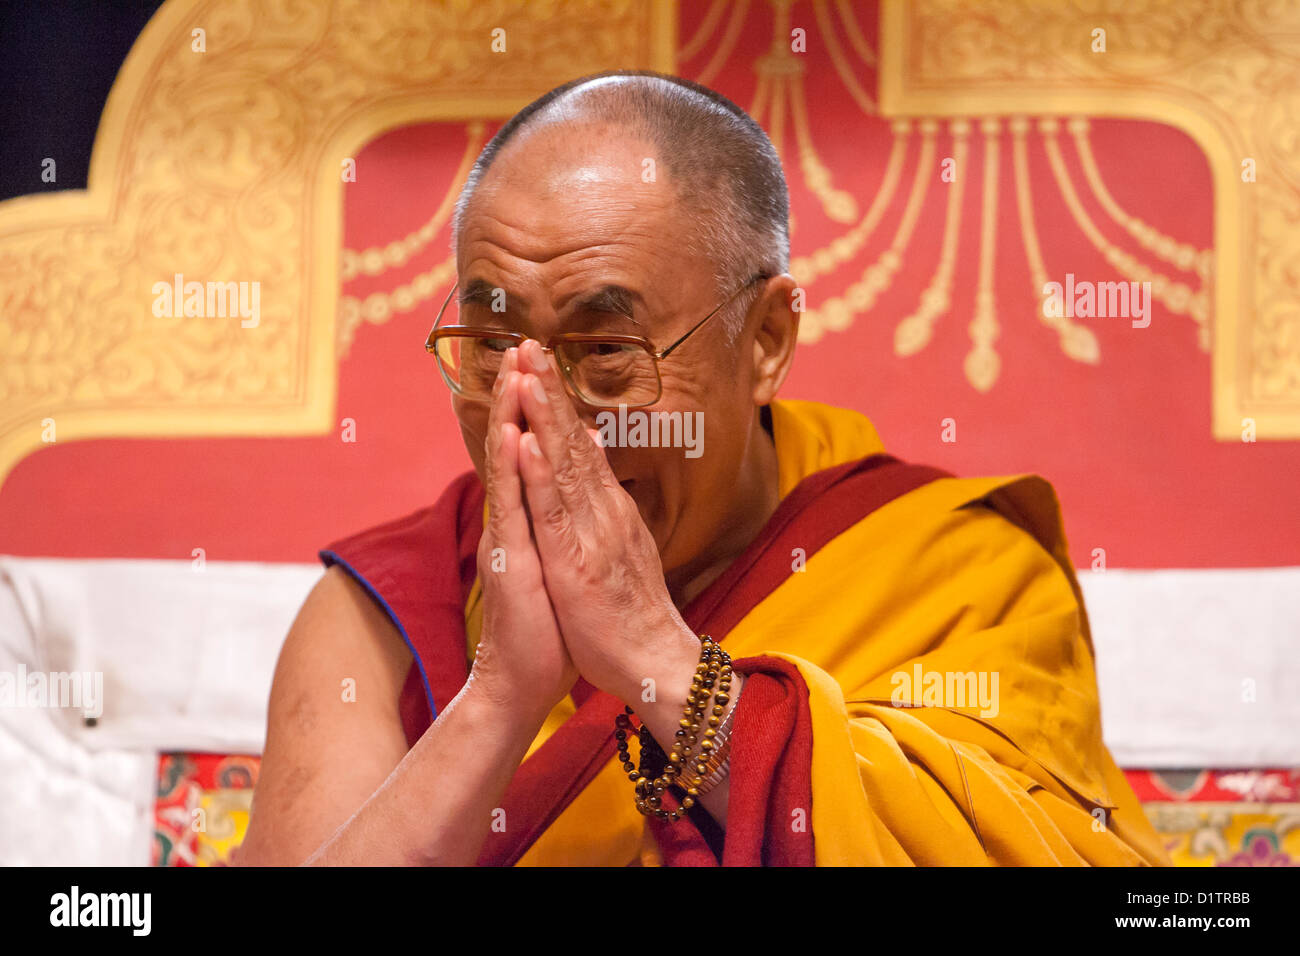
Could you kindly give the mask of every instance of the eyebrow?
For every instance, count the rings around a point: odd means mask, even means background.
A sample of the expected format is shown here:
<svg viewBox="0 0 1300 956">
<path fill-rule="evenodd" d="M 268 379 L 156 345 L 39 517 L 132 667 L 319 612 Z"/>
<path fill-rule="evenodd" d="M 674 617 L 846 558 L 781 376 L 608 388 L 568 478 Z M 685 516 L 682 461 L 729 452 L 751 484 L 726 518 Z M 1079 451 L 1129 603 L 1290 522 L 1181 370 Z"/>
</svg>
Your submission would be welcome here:
<svg viewBox="0 0 1300 956">
<path fill-rule="evenodd" d="M 498 288 L 481 279 L 474 279 L 467 283 L 458 293 L 458 301 L 459 305 L 475 304 L 489 306 L 493 304 Z"/>
<path fill-rule="evenodd" d="M 635 324 L 642 325 L 636 320 L 634 304 L 641 297 L 624 287 L 612 284 L 608 284 L 582 296 L 575 301 L 573 308 L 574 313 L 594 312 L 622 315 Z"/>
<path fill-rule="evenodd" d="M 637 326 L 642 326 L 635 316 L 635 303 L 642 299 L 639 294 L 617 284 L 607 284 L 574 299 L 571 307 L 573 314 L 600 313 L 621 315 Z M 499 289 L 481 278 L 469 281 L 458 294 L 458 302 L 463 306 L 469 304 L 491 306 Z M 507 301 L 511 303 L 522 302 L 507 294 Z"/>
</svg>

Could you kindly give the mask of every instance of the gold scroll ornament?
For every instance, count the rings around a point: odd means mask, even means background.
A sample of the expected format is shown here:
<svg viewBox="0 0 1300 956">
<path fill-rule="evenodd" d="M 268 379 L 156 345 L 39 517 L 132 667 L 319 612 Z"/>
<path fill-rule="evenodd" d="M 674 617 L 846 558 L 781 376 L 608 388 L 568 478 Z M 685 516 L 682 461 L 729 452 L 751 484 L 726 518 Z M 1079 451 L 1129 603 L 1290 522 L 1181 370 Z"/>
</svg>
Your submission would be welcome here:
<svg viewBox="0 0 1300 956">
<path fill-rule="evenodd" d="M 27 196 L 0 203 L 0 479 L 44 441 L 117 436 L 301 435 L 326 433 L 334 426 L 344 163 L 385 130 L 425 121 L 467 122 L 507 117 L 545 90 L 579 75 L 617 67 L 673 71 L 677 10 L 674 0 L 340 0 L 330 3 L 261 0 L 168 0 L 138 36 L 112 88 L 95 138 L 87 189 Z M 259 283 L 261 305 L 255 327 L 232 315 L 157 316 L 154 285 L 173 282 L 178 273 L 187 281 Z"/>
</svg>

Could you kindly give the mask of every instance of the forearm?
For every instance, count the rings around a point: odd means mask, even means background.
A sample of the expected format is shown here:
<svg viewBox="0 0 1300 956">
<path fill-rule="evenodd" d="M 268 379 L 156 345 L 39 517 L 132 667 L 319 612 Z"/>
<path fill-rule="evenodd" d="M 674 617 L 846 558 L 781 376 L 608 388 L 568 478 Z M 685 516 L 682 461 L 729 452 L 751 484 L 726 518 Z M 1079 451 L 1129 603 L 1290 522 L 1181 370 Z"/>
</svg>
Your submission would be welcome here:
<svg viewBox="0 0 1300 956">
<path fill-rule="evenodd" d="M 307 865 L 474 865 L 507 786 L 545 719 L 546 713 L 507 714 L 482 695 L 472 680 L 438 717 L 383 784 L 349 820 L 307 861 Z"/>
</svg>

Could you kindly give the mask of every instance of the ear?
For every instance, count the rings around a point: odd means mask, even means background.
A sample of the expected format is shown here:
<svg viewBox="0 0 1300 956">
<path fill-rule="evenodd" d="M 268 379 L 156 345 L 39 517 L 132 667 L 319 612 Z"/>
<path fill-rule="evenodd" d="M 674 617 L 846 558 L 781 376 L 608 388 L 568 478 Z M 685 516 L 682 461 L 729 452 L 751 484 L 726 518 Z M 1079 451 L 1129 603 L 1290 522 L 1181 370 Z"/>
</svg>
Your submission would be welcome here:
<svg viewBox="0 0 1300 956">
<path fill-rule="evenodd" d="M 793 277 L 787 273 L 766 280 L 761 294 L 752 307 L 750 322 L 754 322 L 753 353 L 753 400 L 756 405 L 766 405 L 773 399 L 786 378 L 793 360 L 797 338 L 800 313 L 793 308 L 797 285 Z"/>
</svg>

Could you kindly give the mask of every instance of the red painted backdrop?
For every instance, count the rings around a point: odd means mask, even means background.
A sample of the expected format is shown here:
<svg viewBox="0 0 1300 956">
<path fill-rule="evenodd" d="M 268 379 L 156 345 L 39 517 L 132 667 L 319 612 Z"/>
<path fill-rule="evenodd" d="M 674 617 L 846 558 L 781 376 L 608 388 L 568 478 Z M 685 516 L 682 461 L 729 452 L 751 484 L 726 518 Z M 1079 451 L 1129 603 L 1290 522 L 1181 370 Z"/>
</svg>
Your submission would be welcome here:
<svg viewBox="0 0 1300 956">
<path fill-rule="evenodd" d="M 1080 566 L 1101 546 L 1111 567 L 1208 567 L 1300 565 L 1300 442 L 1215 442 L 1210 435 L 1210 354 L 1197 347 L 1195 323 L 1155 305 L 1151 328 L 1136 330 L 1124 319 L 1085 320 L 1101 342 L 1101 363 L 1082 365 L 1064 356 L 1039 316 L 1015 213 L 1010 137 L 1002 135 L 996 291 L 1001 377 L 987 394 L 974 390 L 962 374 L 977 271 L 983 138 L 973 133 L 951 309 L 937 321 L 929 347 L 905 359 L 893 354 L 894 327 L 915 306 L 938 261 L 948 184 L 932 183 L 902 269 L 889 290 L 848 328 L 802 347 L 784 395 L 851 406 L 871 416 L 892 452 L 965 474 L 1036 472 L 1052 480 L 1063 502 L 1073 557 Z M 306 561 L 333 538 L 427 504 L 468 461 L 451 415 L 446 391 L 422 346 L 441 292 L 419 309 L 361 329 L 340 368 L 337 420 L 354 419 L 357 441 L 345 444 L 339 436 L 182 440 L 102 440 L 53 445 L 23 460 L 0 489 L 0 552 L 34 555 L 185 558 L 201 546 L 210 560 Z M 1166 234 L 1204 249 L 1212 245 L 1211 181 L 1205 158 L 1184 134 L 1156 123 L 1093 121 L 1092 142 L 1104 180 L 1119 204 Z M 345 244 L 353 249 L 384 245 L 423 226 L 448 189 L 466 141 L 463 124 L 432 124 L 398 130 L 374 142 L 358 157 L 358 181 L 346 186 Z M 880 184 L 891 140 L 889 121 L 864 116 L 827 63 L 814 23 L 807 23 L 806 86 L 813 140 L 837 187 L 850 192 L 865 211 Z M 1119 278 L 1075 226 L 1053 182 L 1039 136 L 1031 133 L 1029 153 L 1039 233 L 1050 278 L 1061 282 L 1068 271 L 1100 282 Z M 849 228 L 829 221 L 803 182 L 787 122 L 784 152 L 797 228 L 793 241 L 796 256 L 822 248 Z M 888 245 L 906 199 L 919 138 L 913 134 L 900 191 L 874 235 L 850 264 L 808 286 L 809 306 L 838 294 Z M 731 58 L 711 85 L 747 106 L 755 89 L 754 61 L 769 47 L 771 26 L 767 11 L 755 8 Z M 447 258 L 446 230 L 402 268 L 349 282 L 343 292 L 359 297 L 391 289 Z M 1136 252 L 1089 197 L 1084 205 L 1110 239 Z M 683 4 L 682 38 L 692 37 L 705 5 Z M 1071 140 L 1061 134 L 1062 151 L 1077 185 L 1083 181 Z M 710 49 L 681 64 L 682 76 L 697 77 Z M 940 421 L 956 419 L 958 442 L 940 442 Z M 860 63 L 857 73 L 865 89 L 874 89 L 874 71 Z M 938 156 L 951 156 L 947 129 L 938 136 Z M 859 20 L 874 43 L 874 11 Z"/>
</svg>

